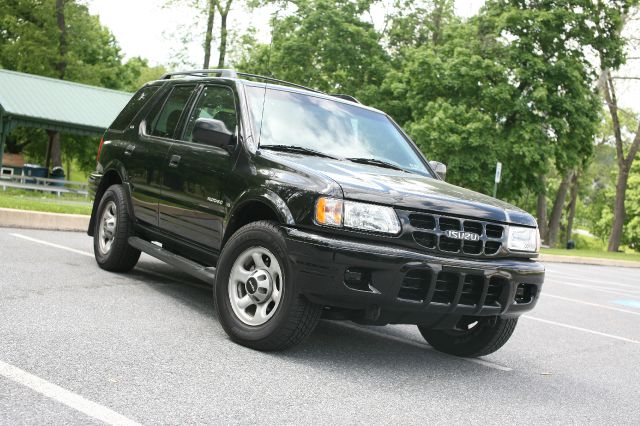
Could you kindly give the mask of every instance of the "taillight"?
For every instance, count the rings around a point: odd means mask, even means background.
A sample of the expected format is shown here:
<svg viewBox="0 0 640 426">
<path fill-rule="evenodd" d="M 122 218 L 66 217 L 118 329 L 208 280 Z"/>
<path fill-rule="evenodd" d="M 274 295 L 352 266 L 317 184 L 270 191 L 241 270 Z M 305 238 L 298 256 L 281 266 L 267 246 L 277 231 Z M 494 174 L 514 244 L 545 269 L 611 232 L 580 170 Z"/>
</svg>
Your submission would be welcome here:
<svg viewBox="0 0 640 426">
<path fill-rule="evenodd" d="M 100 141 L 100 142 L 96 158 L 96 162 L 98 162 L 100 157 L 100 156 L 104 141 L 104 137 L 102 137 Z"/>
</svg>

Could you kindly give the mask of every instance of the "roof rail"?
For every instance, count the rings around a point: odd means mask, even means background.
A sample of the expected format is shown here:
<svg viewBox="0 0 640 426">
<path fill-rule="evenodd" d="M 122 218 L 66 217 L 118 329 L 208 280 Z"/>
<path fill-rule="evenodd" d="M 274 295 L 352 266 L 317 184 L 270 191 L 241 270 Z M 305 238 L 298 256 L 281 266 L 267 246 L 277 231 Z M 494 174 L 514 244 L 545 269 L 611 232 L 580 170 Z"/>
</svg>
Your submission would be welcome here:
<svg viewBox="0 0 640 426">
<path fill-rule="evenodd" d="M 247 77 L 253 79 L 286 85 L 318 93 L 324 93 L 317 90 L 304 86 L 271 77 L 254 74 L 240 72 L 230 69 L 204 69 L 200 70 L 196 70 L 173 72 L 164 74 L 160 79 L 170 79 L 175 76 L 195 76 L 204 77 L 213 74 L 217 74 L 218 77 L 229 78 Z"/>
<path fill-rule="evenodd" d="M 218 74 L 219 77 L 230 78 L 237 78 L 238 74 L 235 70 L 227 69 L 202 69 L 204 70 L 199 70 L 183 71 L 167 73 L 163 75 L 160 79 L 170 79 L 175 76 L 199 76 L 203 77 L 212 74 Z"/>
<path fill-rule="evenodd" d="M 271 82 L 286 85 L 293 87 L 298 88 L 317 93 L 323 93 L 323 92 L 301 85 L 293 83 L 287 81 L 265 76 L 240 72 L 235 73 L 241 77 L 247 77 L 268 82 Z"/>
<path fill-rule="evenodd" d="M 331 94 L 330 96 L 350 101 L 356 103 L 361 104 L 361 103 L 358 99 L 353 96 L 345 94 Z"/>
</svg>

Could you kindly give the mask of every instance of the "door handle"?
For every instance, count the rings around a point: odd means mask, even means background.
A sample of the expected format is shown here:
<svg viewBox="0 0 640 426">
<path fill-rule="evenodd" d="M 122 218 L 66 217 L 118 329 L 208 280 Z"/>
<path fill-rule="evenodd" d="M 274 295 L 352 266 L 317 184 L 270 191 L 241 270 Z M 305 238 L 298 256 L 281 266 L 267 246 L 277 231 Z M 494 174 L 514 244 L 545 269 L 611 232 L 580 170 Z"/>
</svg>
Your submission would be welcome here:
<svg viewBox="0 0 640 426">
<path fill-rule="evenodd" d="M 125 155 L 130 157 L 135 149 L 135 145 L 131 144 L 127 146 L 124 152 Z"/>
<path fill-rule="evenodd" d="M 176 168 L 177 168 L 181 159 L 181 156 L 177 155 L 172 155 L 169 162 L 169 167 Z"/>
</svg>

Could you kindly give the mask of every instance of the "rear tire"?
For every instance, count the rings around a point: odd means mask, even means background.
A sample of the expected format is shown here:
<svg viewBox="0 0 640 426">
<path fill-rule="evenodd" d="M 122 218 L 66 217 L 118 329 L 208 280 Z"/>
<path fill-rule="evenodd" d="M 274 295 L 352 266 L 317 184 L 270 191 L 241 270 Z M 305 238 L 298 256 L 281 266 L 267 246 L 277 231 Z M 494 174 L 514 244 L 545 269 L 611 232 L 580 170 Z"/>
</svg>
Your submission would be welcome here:
<svg viewBox="0 0 640 426">
<path fill-rule="evenodd" d="M 477 357 L 487 355 L 500 349 L 508 340 L 515 329 L 518 319 L 514 318 L 505 319 L 497 317 L 486 317 L 484 318 L 462 318 L 455 330 L 436 330 L 418 326 L 419 331 L 428 343 L 436 350 L 449 354 L 462 357 Z"/>
<path fill-rule="evenodd" d="M 300 293 L 295 281 L 292 267 L 287 254 L 285 241 L 282 232 L 276 224 L 266 221 L 259 221 L 244 226 L 233 235 L 223 249 L 219 260 L 214 291 L 216 309 L 222 327 L 233 341 L 249 348 L 265 351 L 283 350 L 301 342 L 313 331 L 319 320 L 321 312 L 321 307 L 310 302 Z"/>
<path fill-rule="evenodd" d="M 120 185 L 112 185 L 105 192 L 97 209 L 94 232 L 94 256 L 100 268 L 113 272 L 128 272 L 136 265 L 140 256 L 140 251 L 128 245 L 128 238 L 133 235 L 133 225 L 124 187 Z"/>
</svg>

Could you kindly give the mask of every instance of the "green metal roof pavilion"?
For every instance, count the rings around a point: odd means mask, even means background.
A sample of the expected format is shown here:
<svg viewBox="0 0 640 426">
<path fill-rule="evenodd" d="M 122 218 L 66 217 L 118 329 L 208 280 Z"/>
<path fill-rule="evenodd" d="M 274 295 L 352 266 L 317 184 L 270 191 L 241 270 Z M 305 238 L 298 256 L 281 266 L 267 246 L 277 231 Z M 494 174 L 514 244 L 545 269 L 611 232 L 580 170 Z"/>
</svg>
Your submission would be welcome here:
<svg viewBox="0 0 640 426">
<path fill-rule="evenodd" d="M 62 133 L 101 136 L 133 95 L 129 93 L 23 73 L 0 69 L 0 165 L 1 167 L 5 140 L 10 131 L 19 126 L 57 131 Z"/>
</svg>

